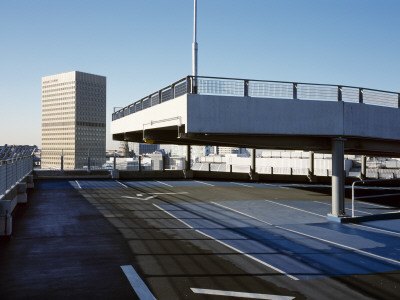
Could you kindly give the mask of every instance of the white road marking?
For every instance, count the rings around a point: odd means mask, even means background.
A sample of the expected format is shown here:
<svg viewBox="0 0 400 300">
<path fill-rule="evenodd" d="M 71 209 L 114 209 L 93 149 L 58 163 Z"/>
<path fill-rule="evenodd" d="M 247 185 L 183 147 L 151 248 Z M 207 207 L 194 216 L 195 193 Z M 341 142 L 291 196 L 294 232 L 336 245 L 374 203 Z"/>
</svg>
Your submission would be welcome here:
<svg viewBox="0 0 400 300">
<path fill-rule="evenodd" d="M 130 188 L 128 186 L 124 184 L 117 180 L 115 180 L 115 181 L 126 188 Z"/>
<path fill-rule="evenodd" d="M 200 181 L 194 180 L 196 182 L 206 185 L 211 186 L 215 186 L 215 185 Z"/>
<path fill-rule="evenodd" d="M 253 186 L 247 185 L 240 183 L 234 182 L 232 182 L 230 183 L 235 184 L 246 187 L 253 188 Z"/>
<path fill-rule="evenodd" d="M 362 202 L 361 203 L 376 207 L 383 208 L 393 209 L 391 208 L 393 207 L 381 205 L 373 203 L 371 203 L 363 201 L 358 200 L 358 202 Z"/>
<path fill-rule="evenodd" d="M 383 232 L 398 235 L 400 235 L 400 233 L 383 229 L 381 229 L 364 225 L 360 224 L 352 223 L 348 223 L 345 225 L 350 225 L 355 226 L 367 228 L 369 229 Z M 281 204 L 279 205 L 287 206 L 287 207 L 302 211 L 319 216 L 325 218 L 327 217 L 323 215 L 321 215 L 304 210 Z M 327 203 L 316 201 L 313 202 L 324 204 L 326 204 Z M 269 200 L 265 200 L 265 201 L 269 201 L 275 203 L 275 202 Z M 278 204 L 277 202 L 276 204 Z"/>
<path fill-rule="evenodd" d="M 191 288 L 192 292 L 198 294 L 214 295 L 223 296 L 236 297 L 252 299 L 259 299 L 280 300 L 291 300 L 295 298 L 295 297 L 288 296 L 272 295 L 264 294 L 250 293 L 242 292 L 226 291 L 209 289 Z"/>
<path fill-rule="evenodd" d="M 283 185 L 279 184 L 269 184 L 263 183 L 264 185 L 269 186 L 276 188 L 290 189 L 292 188 L 287 187 L 282 184 Z"/>
<path fill-rule="evenodd" d="M 136 199 L 146 201 L 148 200 L 157 197 L 154 195 L 152 196 L 151 196 L 144 198 L 139 197 L 127 196 L 120 196 L 123 198 Z"/>
<path fill-rule="evenodd" d="M 78 185 L 79 189 L 83 189 L 82 188 L 78 182 L 79 181 L 75 180 L 76 184 Z"/>
<path fill-rule="evenodd" d="M 270 202 L 276 204 L 276 205 L 280 205 L 286 207 L 296 210 L 308 213 L 314 215 L 322 217 L 326 217 L 326 216 L 315 213 L 305 210 L 290 206 L 279 203 L 269 200 L 265 200 L 266 202 Z"/>
<path fill-rule="evenodd" d="M 397 194 L 384 194 L 378 195 L 362 196 L 356 197 L 353 199 L 358 199 L 371 198 L 386 197 L 392 196 L 396 196 L 400 195 L 400 193 L 395 193 Z"/>
<path fill-rule="evenodd" d="M 173 186 L 166 183 L 159 181 L 155 181 L 161 184 L 165 185 L 169 187 L 173 187 Z"/>
<path fill-rule="evenodd" d="M 156 299 L 143 281 L 131 265 L 123 265 L 125 266 L 121 266 L 121 268 L 126 276 L 132 287 L 139 298 L 139 299 L 144 300 Z"/>
<path fill-rule="evenodd" d="M 363 214 L 373 215 L 373 213 L 361 211 L 359 210 L 353 210 L 356 212 L 365 213 Z M 318 201 L 314 201 L 314 202 L 330 206 L 331 204 Z"/>
<path fill-rule="evenodd" d="M 176 193 L 172 192 L 167 192 L 165 193 L 150 193 L 148 194 L 155 195 L 173 195 L 184 194 L 188 194 L 188 192 L 174 192 Z"/>
<path fill-rule="evenodd" d="M 361 224 L 351 223 L 347 223 L 350 225 L 358 226 L 360 227 L 364 227 L 369 229 L 383 232 L 397 235 L 400 235 L 400 232 L 396 232 L 383 229 L 373 227 Z"/>
<path fill-rule="evenodd" d="M 178 218 L 169 212 L 159 206 L 155 204 L 152 204 L 156 207 L 164 212 L 182 223 L 186 226 L 207 237 L 243 255 L 255 261 L 272 269 L 280 273 L 285 275 L 290 278 L 294 280 L 299 280 L 298 278 L 291 275 L 287 273 L 282 270 L 275 267 L 248 254 L 236 248 L 217 239 L 201 231 L 194 228 L 190 225 L 184 221 Z"/>
<path fill-rule="evenodd" d="M 328 240 L 314 236 L 310 235 L 294 230 L 277 225 L 275 225 L 265 221 L 239 211 L 215 202 L 209 202 L 211 203 L 218 206 L 222 207 L 248 217 L 256 220 L 268 225 L 273 226 L 276 228 L 284 230 L 298 234 L 304 236 L 325 242 L 331 244 L 347 249 L 364 254 L 365 255 L 377 258 L 382 260 L 389 261 L 396 264 L 400 264 L 400 261 L 385 257 L 378 255 L 362 250 L 349 246 L 338 243 Z"/>
</svg>

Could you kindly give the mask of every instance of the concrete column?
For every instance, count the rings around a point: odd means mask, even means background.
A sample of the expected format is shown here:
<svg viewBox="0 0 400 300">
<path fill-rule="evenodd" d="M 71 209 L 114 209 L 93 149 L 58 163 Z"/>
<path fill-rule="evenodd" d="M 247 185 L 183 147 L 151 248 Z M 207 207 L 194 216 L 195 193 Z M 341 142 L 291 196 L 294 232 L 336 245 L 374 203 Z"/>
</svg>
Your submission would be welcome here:
<svg viewBox="0 0 400 300">
<path fill-rule="evenodd" d="M 312 177 L 314 174 L 314 151 L 310 151 L 309 164 L 309 173 Z"/>
<path fill-rule="evenodd" d="M 365 179 L 366 177 L 366 156 L 364 155 L 362 155 L 361 170 L 361 179 Z"/>
<path fill-rule="evenodd" d="M 251 172 L 253 175 L 256 171 L 256 149 L 252 148 L 251 151 Z"/>
<path fill-rule="evenodd" d="M 116 154 L 114 151 L 113 164 L 113 168 L 115 171 L 116 167 Z"/>
<path fill-rule="evenodd" d="M 191 146 L 189 145 L 187 145 L 186 152 L 186 164 L 185 168 L 187 172 L 188 171 L 191 169 Z"/>
<path fill-rule="evenodd" d="M 344 139 L 340 138 L 332 139 L 332 211 L 331 216 L 335 217 L 345 216 L 344 203 Z"/>
</svg>

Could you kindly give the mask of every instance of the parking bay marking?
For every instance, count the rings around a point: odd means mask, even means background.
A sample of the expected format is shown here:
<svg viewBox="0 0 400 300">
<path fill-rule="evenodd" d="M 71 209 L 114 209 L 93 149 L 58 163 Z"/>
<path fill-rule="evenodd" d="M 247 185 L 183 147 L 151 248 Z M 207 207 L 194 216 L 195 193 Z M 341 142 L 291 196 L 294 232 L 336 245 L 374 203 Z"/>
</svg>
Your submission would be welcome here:
<svg viewBox="0 0 400 300">
<path fill-rule="evenodd" d="M 214 295 L 223 296 L 236 297 L 252 299 L 259 299 L 280 300 L 290 300 L 294 299 L 294 297 L 288 296 L 272 295 L 264 294 L 252 293 L 242 292 L 226 291 L 209 289 L 191 288 L 192 292 L 198 294 Z"/>
<path fill-rule="evenodd" d="M 126 276 L 132 287 L 136 293 L 139 298 L 139 299 L 143 300 L 147 299 L 149 300 L 153 299 L 156 300 L 156 299 L 143 281 L 131 265 L 123 265 L 125 266 L 121 266 L 121 268 Z"/>
<path fill-rule="evenodd" d="M 182 194 L 186 194 L 189 192 L 177 192 L 175 193 L 171 192 L 168 192 L 164 193 L 150 193 L 147 195 L 152 195 L 145 198 L 142 198 L 145 196 L 142 194 L 136 194 L 137 197 L 131 196 L 120 196 L 123 198 L 136 199 L 141 200 L 145 200 L 143 201 L 149 200 L 153 198 L 157 197 L 157 195 L 175 195 Z"/>
</svg>

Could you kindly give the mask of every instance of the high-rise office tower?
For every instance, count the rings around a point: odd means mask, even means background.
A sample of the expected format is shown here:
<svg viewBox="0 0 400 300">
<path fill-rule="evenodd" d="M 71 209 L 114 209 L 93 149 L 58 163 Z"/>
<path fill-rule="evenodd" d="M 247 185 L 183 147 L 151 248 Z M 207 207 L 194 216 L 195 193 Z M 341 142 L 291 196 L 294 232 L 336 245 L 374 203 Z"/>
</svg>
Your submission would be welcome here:
<svg viewBox="0 0 400 300">
<path fill-rule="evenodd" d="M 88 157 L 90 157 L 90 166 L 100 166 L 105 163 L 106 159 L 105 155 L 106 147 L 106 77 L 75 71 L 55 75 L 47 76 L 42 78 L 42 150 L 41 163 L 43 168 L 50 167 L 60 168 L 61 164 L 61 156 L 63 153 L 63 167 L 66 169 L 74 169 L 81 168 L 88 165 Z"/>
</svg>

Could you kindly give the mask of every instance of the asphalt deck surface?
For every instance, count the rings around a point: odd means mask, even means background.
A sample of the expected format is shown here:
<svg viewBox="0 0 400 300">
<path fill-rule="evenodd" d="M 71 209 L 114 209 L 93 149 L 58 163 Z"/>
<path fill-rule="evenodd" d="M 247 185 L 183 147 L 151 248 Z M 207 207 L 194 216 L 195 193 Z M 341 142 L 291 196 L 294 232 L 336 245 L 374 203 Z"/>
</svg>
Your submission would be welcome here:
<svg viewBox="0 0 400 300">
<path fill-rule="evenodd" d="M 257 299 L 398 299 L 400 292 L 400 219 L 373 221 L 356 224 L 339 224 L 325 219 L 330 210 L 329 187 L 314 185 L 209 181 L 162 181 L 66 180 L 62 181 L 39 181 L 28 196 L 29 204 L 19 207 L 14 215 L 13 235 L 11 240 L 0 240 L 0 299 L 138 299 L 147 289 L 158 299 L 226 299 L 235 296 Z M 378 203 L 356 202 L 356 214 L 360 216 L 398 211 L 398 207 L 391 207 L 379 200 Z M 143 280 L 143 284 L 123 272 L 122 266 L 129 266 Z M 352 203 L 346 201 L 347 213 Z"/>
</svg>

